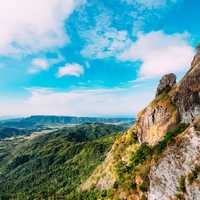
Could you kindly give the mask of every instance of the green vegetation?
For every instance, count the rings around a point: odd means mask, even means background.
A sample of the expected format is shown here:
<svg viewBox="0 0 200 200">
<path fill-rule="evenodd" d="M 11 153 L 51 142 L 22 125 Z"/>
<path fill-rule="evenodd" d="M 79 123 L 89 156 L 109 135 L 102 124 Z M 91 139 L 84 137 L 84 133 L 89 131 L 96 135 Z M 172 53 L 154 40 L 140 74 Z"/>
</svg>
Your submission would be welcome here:
<svg viewBox="0 0 200 200">
<path fill-rule="evenodd" d="M 200 174 L 200 167 L 199 166 L 195 166 L 195 168 L 196 169 L 192 170 L 192 172 L 188 174 L 188 180 L 189 184 L 191 184 L 197 179 L 199 174 Z"/>
<path fill-rule="evenodd" d="M 0 140 L 3 139 L 12 137 L 16 137 L 22 135 L 30 135 L 32 132 L 32 130 L 28 129 L 10 128 L 12 127 L 0 127 Z"/>
<path fill-rule="evenodd" d="M 181 176 L 179 180 L 179 184 L 178 191 L 185 193 L 186 192 L 185 181 L 185 176 Z"/>
<path fill-rule="evenodd" d="M 95 189 L 91 189 L 90 191 L 78 192 L 77 191 L 73 192 L 69 195 L 67 196 L 66 200 L 106 200 L 104 199 L 109 197 L 112 196 L 112 191 L 109 190 L 99 191 Z"/>
<path fill-rule="evenodd" d="M 134 153 L 131 159 L 131 163 L 130 167 L 131 169 L 139 165 L 140 164 L 141 164 L 146 160 L 150 159 L 153 153 L 152 148 L 145 144 L 142 144 L 138 150 Z"/>
<path fill-rule="evenodd" d="M 144 181 L 139 187 L 139 189 L 143 192 L 147 192 L 149 187 L 149 184 L 148 186 L 147 182 Z"/>
<path fill-rule="evenodd" d="M 158 143 L 158 144 L 153 147 L 153 151 L 155 155 L 158 155 L 163 152 L 163 151 L 167 146 L 174 138 L 185 130 L 188 126 L 188 124 L 180 123 L 174 130 L 166 133 L 166 135 L 165 135 L 163 140 Z"/>
<path fill-rule="evenodd" d="M 184 130 L 189 126 L 186 124 L 178 124 L 176 128 L 169 132 L 167 132 L 162 141 L 160 141 L 157 145 L 151 146 L 145 143 L 139 146 L 136 142 L 135 145 L 138 146 L 134 152 L 133 152 L 130 158 L 129 164 L 123 161 L 119 160 L 118 161 L 116 165 L 116 172 L 118 176 L 118 179 L 114 186 L 114 190 L 121 189 L 119 188 L 124 188 L 124 190 L 130 190 L 128 191 L 138 190 L 143 193 L 146 193 L 149 187 L 149 180 L 148 176 L 150 168 L 151 162 L 153 160 L 157 160 L 168 145 L 174 141 L 175 137 L 184 132 Z M 136 178 L 138 178 L 138 176 L 141 182 L 139 185 L 136 185 Z M 184 185 L 182 181 L 181 184 L 181 188 L 180 186 L 181 191 L 184 191 Z M 145 194 L 144 197 L 145 199 Z"/>
<path fill-rule="evenodd" d="M 152 147 L 146 144 L 142 144 L 139 148 L 132 156 L 130 160 L 131 160 L 131 164 L 129 166 L 130 169 L 132 170 L 140 164 L 142 164 L 147 160 L 151 159 L 153 157 L 159 156 L 165 149 L 170 142 L 178 135 L 184 131 L 188 126 L 187 124 L 179 124 L 175 129 L 170 132 L 167 132 L 162 141 L 161 141 L 156 145 Z"/>
<path fill-rule="evenodd" d="M 0 144 L 0 199 L 17 199 L 21 200 L 26 199 L 46 199 L 50 197 L 57 199 L 68 199 L 72 200 L 79 199 L 94 199 L 99 195 L 109 195 L 105 192 L 100 194 L 96 191 L 92 191 L 87 193 L 79 193 L 78 190 L 80 184 L 88 178 L 88 177 L 93 171 L 104 159 L 107 153 L 110 149 L 115 139 L 115 134 L 124 129 L 119 126 L 100 124 L 87 124 L 74 127 L 62 129 L 58 131 L 39 136 L 31 140 L 24 139 L 19 139 L 8 141 L 1 141 Z"/>
</svg>

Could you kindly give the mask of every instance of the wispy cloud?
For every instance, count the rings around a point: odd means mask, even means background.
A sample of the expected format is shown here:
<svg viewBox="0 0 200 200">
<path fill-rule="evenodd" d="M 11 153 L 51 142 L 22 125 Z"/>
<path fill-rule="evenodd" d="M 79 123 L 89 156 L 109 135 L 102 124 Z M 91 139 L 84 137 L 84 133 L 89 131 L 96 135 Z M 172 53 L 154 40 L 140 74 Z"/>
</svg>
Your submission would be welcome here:
<svg viewBox="0 0 200 200">
<path fill-rule="evenodd" d="M 124 30 L 119 30 L 111 26 L 111 17 L 108 15 L 104 14 L 99 16 L 96 19 L 96 26 L 87 31 L 82 32 L 81 36 L 86 42 L 86 44 L 82 50 L 81 53 L 84 57 L 87 57 L 91 59 L 99 59 L 111 57 L 114 57 L 120 53 L 123 49 L 128 47 L 130 44 L 130 40 L 128 34 L 128 32 Z"/>
<path fill-rule="evenodd" d="M 127 2 L 125 3 L 131 4 L 137 6 L 138 6 L 142 9 L 155 9 L 162 8 L 166 6 L 167 6 L 172 3 L 173 4 L 177 2 L 178 1 L 180 0 L 122 0 L 122 2 Z"/>
<path fill-rule="evenodd" d="M 131 6 L 131 7 L 133 11 L 129 13 L 132 17 L 133 25 L 133 34 L 136 35 L 137 35 L 138 32 L 145 30 L 146 26 L 147 26 L 154 23 L 151 23 L 161 19 L 165 14 L 167 12 L 175 6 L 182 2 L 182 0 L 121 0 L 122 2 L 127 4 L 127 5 Z"/>
<path fill-rule="evenodd" d="M 47 59 L 37 58 L 32 60 L 31 66 L 28 71 L 30 74 L 35 74 L 41 71 L 47 70 L 50 66 L 48 61 Z"/>
<path fill-rule="evenodd" d="M 47 57 L 39 58 L 41 57 L 37 58 L 34 58 L 31 62 L 31 64 L 29 68 L 28 69 L 28 73 L 31 74 L 36 74 L 42 71 L 47 71 L 51 66 L 59 63 L 63 61 L 65 59 L 60 55 L 56 56 L 58 57 L 52 58 L 45 58 Z"/>
<path fill-rule="evenodd" d="M 82 75 L 83 73 L 84 75 L 84 70 L 83 66 L 80 66 L 82 65 L 75 63 L 71 63 L 73 64 L 65 64 L 65 66 L 59 68 L 57 76 L 59 77 L 68 76 L 74 76 L 78 77 Z"/>
</svg>

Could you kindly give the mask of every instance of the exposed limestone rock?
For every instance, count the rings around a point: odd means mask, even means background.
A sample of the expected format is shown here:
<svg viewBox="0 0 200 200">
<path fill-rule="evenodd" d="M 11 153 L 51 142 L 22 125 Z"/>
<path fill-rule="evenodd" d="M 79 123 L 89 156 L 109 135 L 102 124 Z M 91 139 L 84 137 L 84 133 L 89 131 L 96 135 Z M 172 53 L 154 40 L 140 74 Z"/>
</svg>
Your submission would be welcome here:
<svg viewBox="0 0 200 200">
<path fill-rule="evenodd" d="M 179 180 L 181 176 L 185 177 L 185 191 L 181 193 L 184 200 L 200 200 L 200 172 L 194 183 L 189 183 L 188 176 L 195 167 L 200 165 L 200 78 L 200 52 L 198 52 L 192 63 L 192 67 L 180 82 L 176 85 L 176 78 L 174 74 L 165 75 L 161 80 L 157 90 L 156 98 L 139 114 L 135 125 L 120 137 L 117 139 L 103 164 L 100 165 L 86 182 L 82 184 L 82 189 L 85 190 L 95 187 L 100 190 L 112 189 L 115 182 L 119 177 L 115 172 L 115 168 L 120 163 L 124 164 L 118 170 L 125 171 L 124 181 L 126 184 L 114 189 L 114 194 L 113 198 L 109 198 L 109 200 L 117 199 L 130 200 L 146 199 L 151 200 L 178 200 L 177 195 L 181 192 L 177 190 L 180 185 Z M 178 126 L 182 122 L 186 123 L 190 125 L 185 132 L 175 138 L 173 142 L 165 145 L 158 157 L 154 155 L 143 163 L 138 166 L 132 171 L 130 171 L 129 165 L 134 154 L 144 143 L 150 148 L 159 146 L 166 133 Z M 144 181 L 148 179 L 147 183 L 151 183 L 145 191 L 141 191 L 141 184 L 135 172 L 139 173 L 139 178 Z M 134 186 L 129 183 L 136 183 L 135 189 L 131 189 L 127 186 Z M 142 173 L 142 167 L 149 169 Z"/>
<path fill-rule="evenodd" d="M 157 104 L 147 107 L 143 113 L 138 119 L 137 123 L 138 133 L 138 138 L 141 144 L 142 143 L 147 143 L 151 145 L 155 144 L 162 139 L 166 132 L 173 128 L 177 124 L 178 116 L 175 110 L 173 112 L 172 104 L 171 106 L 170 102 L 164 102 L 168 104 L 166 105 L 161 101 L 160 100 Z"/>
<path fill-rule="evenodd" d="M 170 200 L 178 194 L 179 182 L 181 176 L 187 177 L 186 178 L 185 186 L 187 191 L 183 194 L 186 200 L 200 200 L 200 185 L 192 185 L 188 183 L 187 178 L 188 174 L 194 169 L 196 165 L 200 165 L 200 131 L 194 129 L 196 128 L 192 124 L 185 132 L 183 136 L 178 137 L 173 145 L 169 146 L 162 157 L 155 166 L 152 167 L 150 174 L 150 187 L 148 195 L 148 200 Z"/>
<path fill-rule="evenodd" d="M 169 74 L 165 75 L 164 75 L 160 81 L 159 85 L 158 86 L 156 96 L 160 95 L 161 93 L 167 90 L 170 90 L 176 83 L 176 75 L 172 73 Z"/>
</svg>

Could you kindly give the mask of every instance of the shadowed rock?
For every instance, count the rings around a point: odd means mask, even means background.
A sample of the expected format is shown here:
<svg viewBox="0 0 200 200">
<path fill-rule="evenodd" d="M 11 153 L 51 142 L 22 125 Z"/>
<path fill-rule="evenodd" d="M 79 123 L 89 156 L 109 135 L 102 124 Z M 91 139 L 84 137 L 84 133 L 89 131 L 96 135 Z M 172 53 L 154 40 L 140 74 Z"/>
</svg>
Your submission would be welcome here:
<svg viewBox="0 0 200 200">
<path fill-rule="evenodd" d="M 159 85 L 158 86 L 156 96 L 160 95 L 163 91 L 170 90 L 176 83 L 176 75 L 172 73 L 166 75 L 164 75 L 160 81 Z"/>
</svg>

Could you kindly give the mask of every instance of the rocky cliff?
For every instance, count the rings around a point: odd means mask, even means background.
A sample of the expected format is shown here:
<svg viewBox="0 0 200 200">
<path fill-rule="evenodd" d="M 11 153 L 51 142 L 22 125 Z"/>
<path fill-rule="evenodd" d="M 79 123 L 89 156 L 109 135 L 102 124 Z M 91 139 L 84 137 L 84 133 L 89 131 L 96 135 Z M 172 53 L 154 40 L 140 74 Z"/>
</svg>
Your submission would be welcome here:
<svg viewBox="0 0 200 200">
<path fill-rule="evenodd" d="M 138 115 L 136 124 L 125 133 L 117 139 L 103 164 L 98 167 L 87 181 L 82 184 L 81 189 L 82 191 L 94 189 L 95 188 L 100 191 L 109 191 L 109 195 L 104 195 L 103 199 L 152 200 L 200 200 L 200 52 L 197 52 L 190 69 L 180 82 L 176 84 L 176 76 L 172 74 L 165 75 L 161 80 L 158 87 L 155 99 L 142 111 Z"/>
</svg>

